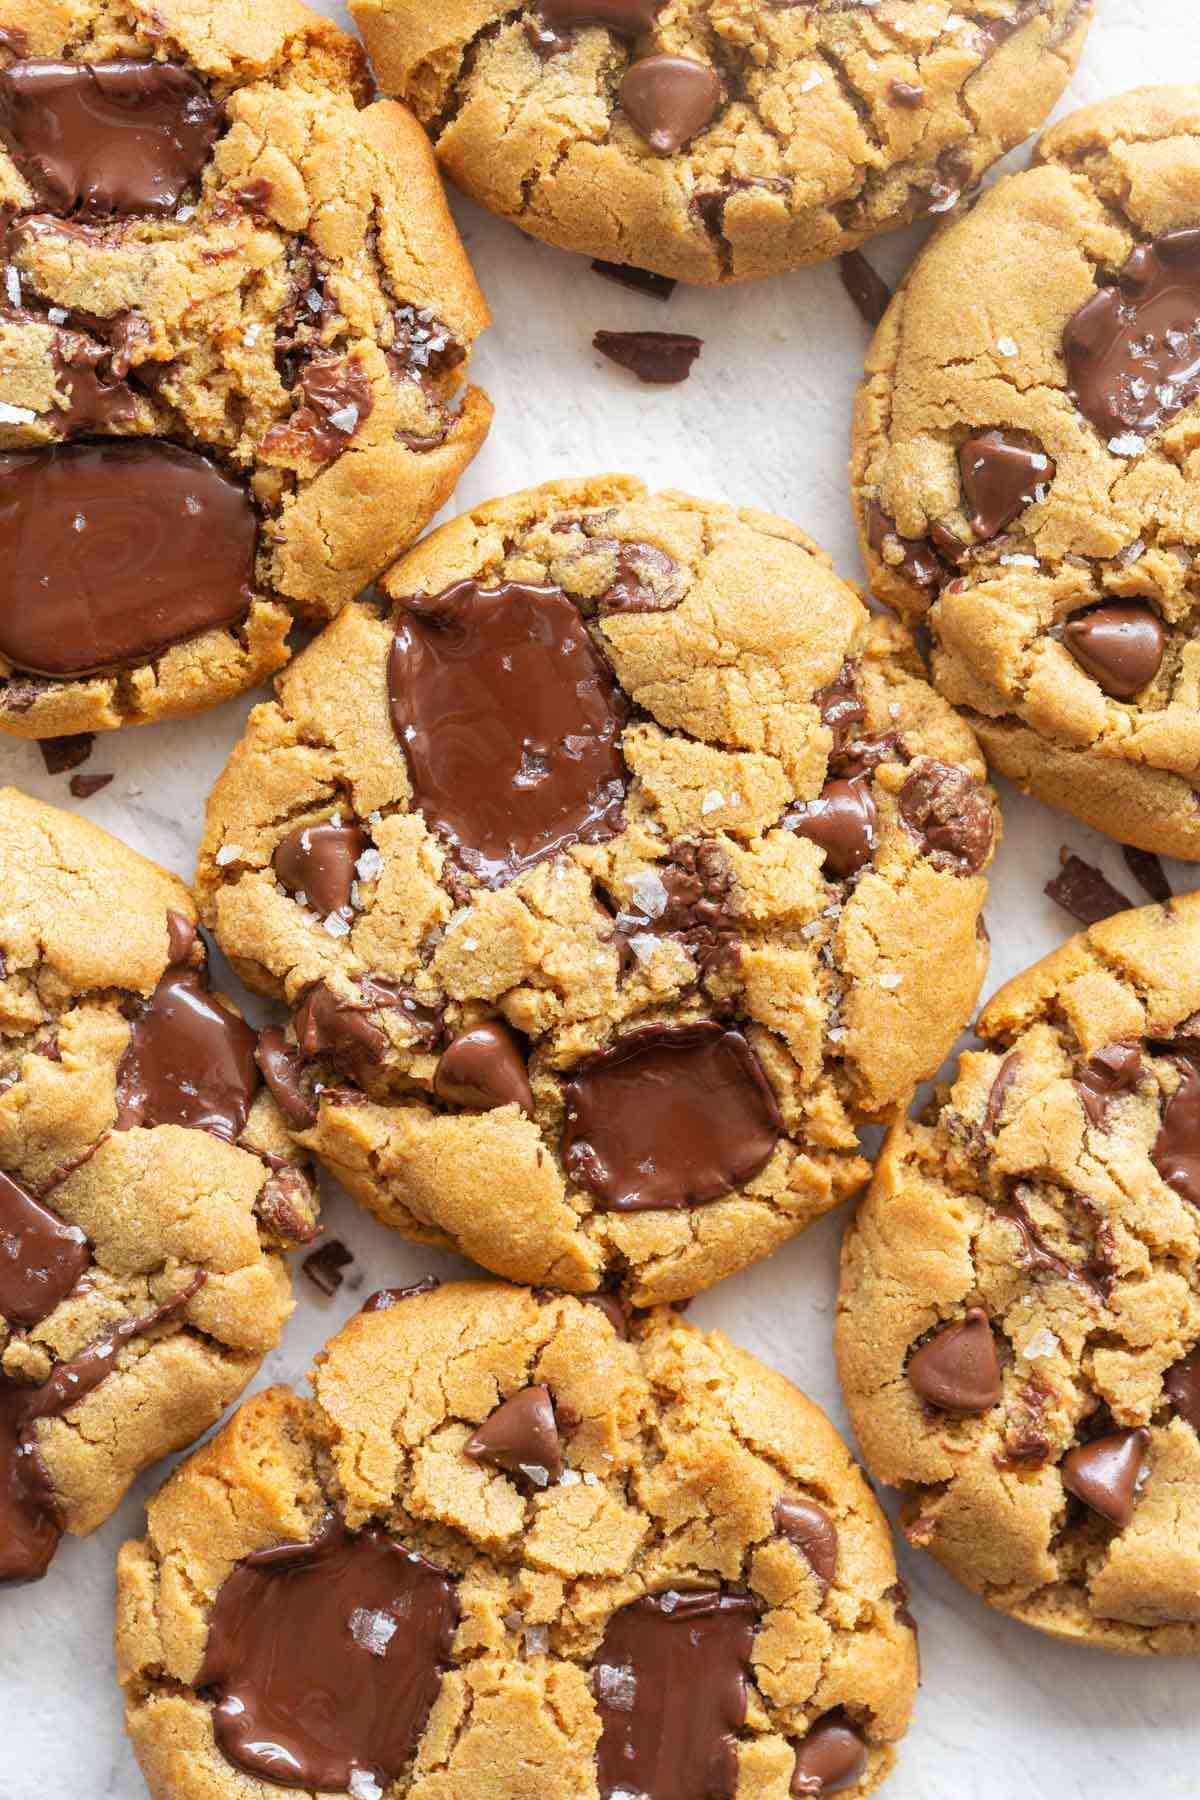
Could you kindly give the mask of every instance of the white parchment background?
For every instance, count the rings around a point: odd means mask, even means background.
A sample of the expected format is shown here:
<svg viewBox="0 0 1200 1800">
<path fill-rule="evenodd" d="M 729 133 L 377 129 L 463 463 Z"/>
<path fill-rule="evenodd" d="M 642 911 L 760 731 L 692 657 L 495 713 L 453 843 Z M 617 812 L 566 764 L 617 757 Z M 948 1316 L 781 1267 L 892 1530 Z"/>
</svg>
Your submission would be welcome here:
<svg viewBox="0 0 1200 1800">
<path fill-rule="evenodd" d="M 459 200 L 456 215 L 496 319 L 472 366 L 497 403 L 493 435 L 458 491 L 463 506 L 551 477 L 620 468 L 706 496 L 790 514 L 824 544 L 847 577 L 860 577 L 844 485 L 850 403 L 867 337 L 831 266 L 718 293 L 678 289 L 668 308 L 593 276 L 586 262 L 542 246 Z M 888 1800 L 1119 1800 L 1144 1793 L 1159 1800 L 1200 1794 L 1200 1716 L 1197 1671 L 1186 1663 L 1120 1659 L 1057 1645 L 993 1613 L 922 1556 L 899 1550 L 920 1625 L 925 1678 Z M 158 1478 L 145 1477 L 107 1527 L 86 1541 L 67 1540 L 42 1584 L 0 1593 L 0 1800 L 137 1800 L 145 1791 L 123 1737 L 110 1645 L 114 1550 L 142 1528 L 142 1502 Z M 186 723 L 101 738 L 88 770 L 116 772 L 113 785 L 86 805 L 88 815 L 189 878 L 206 794 L 239 732 L 249 701 Z M 846 1429 L 829 1343 L 841 1218 L 830 1218 L 770 1260 L 694 1303 L 690 1318 L 726 1332 L 794 1379 Z M 1063 842 L 1102 863 L 1116 883 L 1132 891 L 1114 845 L 1005 789 L 1005 827 L 987 912 L 993 947 L 987 991 L 1062 940 L 1070 924 L 1040 893 Z M 1140 84 L 1200 77 L 1200 7 L 1195 0 L 1102 0 L 1080 70 L 1062 109 Z M 455 1268 L 453 1260 L 407 1246 L 328 1186 L 326 1225 L 356 1253 L 350 1282 L 330 1301 L 300 1280 L 296 1315 L 258 1382 L 301 1382 L 312 1354 L 376 1287 Z M 662 392 L 640 386 L 590 350 L 593 330 L 640 326 L 697 332 L 706 345 L 688 383 Z M 0 777 L 68 807 L 66 776 L 48 777 L 34 745 L 0 745 Z M 915 230 L 874 246 L 871 257 L 892 278 L 920 242 Z M 1172 867 L 1177 890 L 1196 885 L 1187 867 Z"/>
</svg>

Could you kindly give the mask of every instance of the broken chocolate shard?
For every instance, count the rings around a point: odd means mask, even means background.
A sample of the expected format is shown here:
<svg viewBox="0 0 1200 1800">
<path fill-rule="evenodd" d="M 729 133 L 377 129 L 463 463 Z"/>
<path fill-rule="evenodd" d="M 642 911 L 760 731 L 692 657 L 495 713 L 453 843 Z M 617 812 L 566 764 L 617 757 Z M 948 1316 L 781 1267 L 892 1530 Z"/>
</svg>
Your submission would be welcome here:
<svg viewBox="0 0 1200 1800">
<path fill-rule="evenodd" d="M 304 1257 L 301 1266 L 306 1276 L 327 1296 L 335 1294 L 345 1279 L 343 1272 L 354 1260 L 353 1254 L 340 1240 L 330 1239 Z"/>
<path fill-rule="evenodd" d="M 1110 883 L 1100 870 L 1067 850 L 1061 851 L 1061 869 L 1045 886 L 1044 893 L 1081 923 L 1090 926 L 1129 908 L 1133 903 Z"/>
<path fill-rule="evenodd" d="M 475 1430 L 464 1445 L 464 1453 L 473 1460 L 490 1464 L 513 1474 L 522 1474 L 536 1486 L 543 1487 L 558 1480 L 563 1468 L 562 1450 L 550 1390 L 543 1384 L 533 1384 L 519 1391 L 501 1403 Z"/>
<path fill-rule="evenodd" d="M 843 254 L 839 260 L 839 270 L 842 283 L 864 322 L 873 328 L 880 323 L 892 298 L 890 288 L 861 252 L 855 250 Z"/>
<path fill-rule="evenodd" d="M 39 747 L 47 772 L 53 776 L 77 768 L 89 759 L 94 747 L 95 733 L 83 733 L 75 735 L 39 739 Z"/>
<path fill-rule="evenodd" d="M 686 379 L 703 346 L 703 339 L 689 334 L 655 331 L 620 331 L 598 330 L 593 337 L 593 347 L 604 356 L 631 372 L 643 383 L 654 385 L 668 385 L 680 383 Z"/>
<path fill-rule="evenodd" d="M 1125 845 L 1122 849 L 1122 855 L 1127 867 L 1135 880 L 1153 903 L 1166 904 L 1172 897 L 1172 889 L 1160 859 L 1155 853 Z"/>
<path fill-rule="evenodd" d="M 610 262 L 602 259 L 593 259 L 591 266 L 593 271 L 638 293 L 663 302 L 670 300 L 677 284 L 676 280 L 633 265 Z"/>
</svg>

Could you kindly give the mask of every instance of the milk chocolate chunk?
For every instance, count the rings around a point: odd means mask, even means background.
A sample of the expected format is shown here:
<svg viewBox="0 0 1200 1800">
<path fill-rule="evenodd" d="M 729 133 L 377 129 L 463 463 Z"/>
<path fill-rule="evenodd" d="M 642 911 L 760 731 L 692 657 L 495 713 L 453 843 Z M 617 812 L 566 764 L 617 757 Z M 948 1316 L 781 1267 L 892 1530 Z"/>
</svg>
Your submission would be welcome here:
<svg viewBox="0 0 1200 1800">
<path fill-rule="evenodd" d="M 373 1017 L 369 1007 L 342 998 L 324 982 L 318 982 L 308 989 L 293 1016 L 293 1026 L 300 1050 L 306 1058 L 324 1056 L 352 1080 L 361 1080 L 366 1072 L 380 1064 L 388 1047 L 388 1037 Z"/>
<path fill-rule="evenodd" d="M 256 1032 L 210 994 L 204 975 L 191 969 L 171 967 L 161 979 L 149 1003 L 132 1022 L 129 1045 L 117 1070 L 117 1130 L 173 1124 L 205 1130 L 235 1142 L 244 1128 L 260 1078 L 255 1058 Z"/>
<path fill-rule="evenodd" d="M 1098 1129 L 1107 1130 L 1110 1108 L 1120 1096 L 1136 1089 L 1142 1077 L 1144 1065 L 1138 1045 L 1131 1042 L 1116 1042 L 1101 1049 L 1090 1058 L 1075 1079 L 1075 1086 L 1090 1123 Z"/>
<path fill-rule="evenodd" d="M 406 1770 L 439 1692 L 458 1618 L 458 1601 L 447 1574 L 375 1526 L 352 1534 L 339 1519 L 330 1516 L 317 1538 L 256 1552 L 237 1565 L 216 1593 L 198 1685 L 214 1697 L 213 1726 L 217 1744 L 229 1763 L 271 1784 L 343 1793 L 387 1786 Z"/>
<path fill-rule="evenodd" d="M 596 1772 L 601 1799 L 636 1794 L 648 1800 L 733 1799 L 737 1787 L 738 1737 L 746 1718 L 749 1666 L 758 1612 L 753 1598 L 712 1591 L 673 1592 L 643 1597 L 613 1613 L 592 1664 L 592 1689 L 603 1728 L 596 1753 Z"/>
<path fill-rule="evenodd" d="M 500 1404 L 467 1440 L 463 1451 L 471 1459 L 527 1476 L 535 1485 L 543 1487 L 559 1478 L 563 1465 L 562 1451 L 550 1391 L 544 1384 L 534 1384 L 521 1390 Z"/>
<path fill-rule="evenodd" d="M 593 348 L 610 360 L 627 369 L 644 383 L 655 385 L 676 384 L 686 379 L 703 346 L 703 340 L 691 334 L 647 330 L 625 331 L 597 330 L 593 337 Z"/>
<path fill-rule="evenodd" d="M 827 1512 L 815 1502 L 795 1496 L 780 1496 L 774 1508 L 775 1530 L 796 1545 L 804 1554 L 822 1588 L 827 1588 L 832 1581 L 837 1568 L 838 1546 L 837 1528 Z"/>
<path fill-rule="evenodd" d="M 294 895 L 303 895 L 305 904 L 320 915 L 349 912 L 352 888 L 356 879 L 356 863 L 368 846 L 368 836 L 357 826 L 340 826 L 326 823 L 297 827 L 284 838 L 275 851 L 272 861 L 276 878 Z"/>
<path fill-rule="evenodd" d="M 1154 1166 L 1163 1180 L 1192 1205 L 1200 1208 L 1200 1071 L 1190 1058 L 1177 1058 L 1176 1062 L 1179 1078 L 1177 1087 L 1164 1105 L 1159 1130 L 1151 1153 Z"/>
<path fill-rule="evenodd" d="M 66 405 L 56 404 L 53 410 L 41 416 L 61 438 L 122 432 L 137 420 L 137 401 L 133 389 L 111 371 L 111 348 L 77 332 L 61 330 L 55 332 L 51 353 L 57 378 L 56 384 L 65 396 Z"/>
<path fill-rule="evenodd" d="M 740 1031 L 705 1022 L 679 1026 L 653 1026 L 632 1032 L 578 1065 L 565 1082 L 565 1121 L 560 1145 L 569 1175 L 592 1193 L 597 1210 L 626 1212 L 707 1204 L 751 1180 L 769 1159 L 784 1128 L 774 1094 L 750 1045 Z"/>
<path fill-rule="evenodd" d="M 902 821 L 937 865 L 961 875 L 974 875 L 986 862 L 994 831 L 991 807 L 983 788 L 963 768 L 930 759 L 923 760 L 905 782 L 899 797 L 899 810 Z"/>
<path fill-rule="evenodd" d="M 996 429 L 968 437 L 959 450 L 959 463 L 963 487 L 969 510 L 969 524 L 978 539 L 988 540 L 1005 530 L 1036 497 L 1039 489 L 1054 479 L 1055 467 L 1051 459 L 1039 449 L 1030 448 L 1022 441 Z"/>
<path fill-rule="evenodd" d="M 1063 640 L 1076 661 L 1095 679 L 1106 694 L 1117 699 L 1131 699 L 1155 677 L 1162 663 L 1165 646 L 1165 633 L 1161 622 L 1149 606 L 1139 603 L 1115 603 L 1093 609 L 1068 620 L 1063 628 Z"/>
<path fill-rule="evenodd" d="M 1175 1413 L 1200 1435 L 1200 1349 L 1196 1349 L 1170 1366 L 1165 1372 L 1163 1379 L 1164 1391 Z"/>
<path fill-rule="evenodd" d="M 151 658 L 178 641 L 241 621 L 251 604 L 258 526 L 247 492 L 203 457 L 164 441 L 142 440 L 64 446 L 0 455 L 0 653 L 19 669 L 60 679 L 110 669 Z"/>
<path fill-rule="evenodd" d="M 63 1526 L 36 1450 L 23 1431 L 32 1390 L 29 1386 L 0 1377 L 0 1585 L 15 1585 L 39 1580 L 46 1572 L 60 1542 Z"/>
<path fill-rule="evenodd" d="M 721 85 L 716 73 L 708 64 L 675 55 L 655 54 L 636 60 L 625 73 L 619 88 L 619 103 L 630 120 L 658 156 L 675 154 L 709 124 L 721 104 Z"/>
<path fill-rule="evenodd" d="M 307 1129 L 316 1122 L 317 1109 L 303 1082 L 304 1059 L 297 1047 L 288 1044 L 283 1031 L 275 1026 L 260 1032 L 256 1050 L 256 1059 L 267 1086 L 288 1123 L 299 1129 Z"/>
<path fill-rule="evenodd" d="M 484 1109 L 490 1109 L 514 1103 L 532 1117 L 533 1100 L 524 1056 L 514 1032 L 501 1021 L 489 1020 L 459 1033 L 441 1054 L 434 1078 L 434 1092 L 449 1104 Z"/>
<path fill-rule="evenodd" d="M 1173 897 L 1173 890 L 1159 857 L 1154 853 L 1129 845 L 1122 845 L 1122 857 L 1134 879 L 1152 902 L 1164 905 Z"/>
<path fill-rule="evenodd" d="M 298 375 L 304 401 L 289 418 L 272 427 L 264 438 L 264 451 L 327 463 L 341 454 L 370 414 L 374 402 L 370 380 L 355 357 L 342 358 L 321 357 L 308 363 Z"/>
<path fill-rule="evenodd" d="M 1071 317 L 1064 331 L 1063 346 L 1070 392 L 1079 409 L 1109 443 L 1128 434 L 1148 435 L 1190 403 L 1200 391 L 1200 228 L 1171 231 L 1133 250 L 1114 285 L 1102 287 Z"/>
<path fill-rule="evenodd" d="M 10 1325 L 31 1326 L 43 1321 L 76 1285 L 91 1260 L 87 1238 L 79 1228 L 65 1223 L 12 1177 L 0 1171 L 0 1314 Z"/>
<path fill-rule="evenodd" d="M 635 37 L 652 29 L 664 0 L 539 0 L 539 13 L 551 27 L 562 29 L 591 24 L 605 26 L 619 36 Z"/>
<path fill-rule="evenodd" d="M 1060 1465 L 1064 1488 L 1093 1511 L 1121 1528 L 1129 1523 L 1134 1511 L 1139 1480 L 1146 1458 L 1149 1434 L 1145 1429 L 1121 1430 L 1095 1439 L 1068 1452 Z"/>
<path fill-rule="evenodd" d="M 961 1322 L 944 1327 L 915 1351 L 909 1361 L 906 1375 L 919 1397 L 940 1410 L 958 1414 L 986 1413 L 1001 1395 L 1000 1367 L 988 1316 L 979 1308 L 969 1309 Z"/>
<path fill-rule="evenodd" d="M 218 135 L 222 112 L 195 74 L 179 64 L 121 59 L 99 64 L 28 59 L 0 72 L 0 136 L 43 205 L 53 213 L 91 218 L 169 214 L 202 171 Z"/>
<path fill-rule="evenodd" d="M 402 601 L 387 670 L 393 725 L 406 754 L 415 804 L 469 872 L 493 888 L 576 842 L 602 842 L 619 832 L 626 781 L 620 738 L 630 710 L 578 612 L 560 589 L 510 582 L 489 590 L 468 579 L 434 597 Z"/>
<path fill-rule="evenodd" d="M 173 966 L 188 963 L 196 941 L 196 926 L 189 918 L 173 909 L 168 909 L 166 916 L 168 951 L 168 961 Z"/>
<path fill-rule="evenodd" d="M 828 780 L 817 799 L 788 809 L 780 823 L 791 831 L 816 843 L 823 851 L 827 870 L 837 878 L 847 878 L 872 861 L 877 813 L 869 782 L 861 777 Z"/>
<path fill-rule="evenodd" d="M 844 1711 L 838 1709 L 820 1718 L 796 1747 L 796 1760 L 790 1790 L 792 1796 L 822 1796 L 839 1792 L 855 1785 L 866 1771 L 868 1754 L 865 1742 Z"/>
</svg>

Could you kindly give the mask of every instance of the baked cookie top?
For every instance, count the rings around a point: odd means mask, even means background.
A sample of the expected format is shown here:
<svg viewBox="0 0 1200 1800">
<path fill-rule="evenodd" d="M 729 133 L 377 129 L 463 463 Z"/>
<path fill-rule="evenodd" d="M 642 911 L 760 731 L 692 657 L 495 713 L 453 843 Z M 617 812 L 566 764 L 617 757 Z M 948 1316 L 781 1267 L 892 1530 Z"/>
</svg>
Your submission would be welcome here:
<svg viewBox="0 0 1200 1800">
<path fill-rule="evenodd" d="M 1040 125 L 1058 98 L 1079 55 L 1092 10 L 1090 0 L 984 0 L 967 8 L 945 0 L 914 6 L 910 0 L 827 0 L 781 7 L 764 0 L 551 0 L 513 9 L 496 0 L 452 0 L 433 11 L 420 0 L 350 0 L 383 88 L 407 100 L 431 132 L 442 164 L 458 185 L 484 205 L 553 244 L 703 284 L 760 276 L 832 257 L 882 230 L 952 206 L 994 160 Z"/>
<path fill-rule="evenodd" d="M 895 1126 L 844 1246 L 836 1344 L 846 1402 L 869 1468 L 878 1479 L 906 1490 L 905 1533 L 995 1606 L 1045 1631 L 1113 1650 L 1194 1654 L 1200 1650 L 1200 1046 L 1200 896 L 1120 914 L 1078 936 L 1000 990 L 979 1017 L 983 1048 L 963 1054 L 955 1080 L 924 1121 Z"/>
<path fill-rule="evenodd" d="M 86 1534 L 107 1519 L 137 1472 L 203 1433 L 246 1385 L 277 1340 L 292 1303 L 283 1249 L 316 1234 L 315 1189 L 255 1068 L 255 1035 L 210 988 L 191 897 L 181 882 L 89 822 L 0 789 L 0 1583 L 43 1575 L 63 1529 Z"/>
<path fill-rule="evenodd" d="M 717 1333 L 704 1336 L 664 1309 L 627 1323 L 617 1307 L 472 1281 L 413 1296 L 377 1295 L 318 1357 L 309 1401 L 278 1387 L 253 1398 L 149 1502 L 147 1536 L 120 1552 L 116 1639 L 130 1734 L 152 1796 L 172 1800 L 275 1794 L 277 1771 L 287 1785 L 389 1800 L 494 1800 L 527 1792 L 531 1764 L 546 1800 L 706 1795 L 751 1800 L 876 1791 L 906 1727 L 916 1681 L 916 1645 L 883 1514 L 828 1419 L 789 1382 Z"/>
<path fill-rule="evenodd" d="M 926 619 L 934 637 L 933 670 L 939 690 L 969 715 L 993 764 L 1036 794 L 1124 841 L 1180 857 L 1199 858 L 1200 644 L 1195 640 L 1192 566 L 1200 531 L 1191 466 L 1200 392 L 1200 87 L 1145 90 L 1083 109 L 1043 135 L 1030 169 L 1000 182 L 926 249 L 895 298 L 874 340 L 857 406 L 852 461 L 854 499 L 873 591 L 907 617 Z"/>
<path fill-rule="evenodd" d="M 198 711 L 261 680 L 284 661 L 293 620 L 325 620 L 381 570 L 441 506 L 486 432 L 491 406 L 478 390 L 461 391 L 468 350 L 488 316 L 448 211 L 428 142 L 413 117 L 394 101 L 372 104 L 361 46 L 295 0 L 260 0 L 255 6 L 143 0 L 6 0 L 0 35 L 0 731 L 46 737 Z"/>
<path fill-rule="evenodd" d="M 943 1058 L 973 1006 L 988 954 L 980 917 L 998 818 L 972 734 L 927 687 L 911 639 L 892 622 L 876 620 L 795 525 L 612 477 L 549 484 L 482 507 L 434 533 L 385 576 L 385 603 L 349 608 L 279 680 L 277 701 L 257 708 L 211 796 L 197 879 L 203 914 L 245 981 L 288 1002 L 292 1024 L 273 1041 L 276 1088 L 301 1134 L 357 1197 L 410 1237 L 458 1248 L 501 1275 L 580 1291 L 618 1280 L 640 1303 L 689 1295 L 769 1252 L 863 1183 L 857 1125 L 894 1115 Z"/>
</svg>

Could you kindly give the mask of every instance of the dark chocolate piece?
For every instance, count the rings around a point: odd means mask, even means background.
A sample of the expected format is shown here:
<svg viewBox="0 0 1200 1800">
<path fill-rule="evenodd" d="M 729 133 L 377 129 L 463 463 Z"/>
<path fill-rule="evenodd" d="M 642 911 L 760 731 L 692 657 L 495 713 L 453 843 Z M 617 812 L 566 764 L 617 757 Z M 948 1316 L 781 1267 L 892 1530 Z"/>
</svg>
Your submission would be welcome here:
<svg viewBox="0 0 1200 1800">
<path fill-rule="evenodd" d="M 272 866 L 277 879 L 294 895 L 303 895 L 305 904 L 323 917 L 337 912 L 349 915 L 352 888 L 356 880 L 356 863 L 370 844 L 367 835 L 356 825 L 336 825 L 327 821 L 318 824 L 297 827 L 280 842 L 273 855 Z"/>
<path fill-rule="evenodd" d="M 434 1090 L 439 1098 L 451 1104 L 486 1110 L 515 1103 L 530 1117 L 533 1113 L 533 1099 L 523 1052 L 513 1031 L 500 1020 L 489 1020 L 459 1033 L 441 1054 L 434 1078 Z"/>
<path fill-rule="evenodd" d="M 664 302 L 670 299 L 677 284 L 675 280 L 633 265 L 610 262 L 594 258 L 591 264 L 592 270 L 638 293 Z"/>
<path fill-rule="evenodd" d="M 842 283 L 864 322 L 873 329 L 881 321 L 891 300 L 891 289 L 861 252 L 854 250 L 843 254 L 839 259 L 839 271 Z"/>
<path fill-rule="evenodd" d="M 369 379 L 355 356 L 343 358 L 320 356 L 307 363 L 298 376 L 305 400 L 290 417 L 271 427 L 262 444 L 265 453 L 327 463 L 341 455 L 372 411 L 373 393 Z"/>
<path fill-rule="evenodd" d="M 1121 1095 L 1135 1090 L 1142 1078 L 1144 1067 L 1139 1045 L 1129 1042 L 1116 1042 L 1101 1049 L 1092 1056 L 1075 1079 L 1075 1086 L 1090 1123 L 1098 1129 L 1107 1130 L 1110 1110 L 1116 1099 Z"/>
<path fill-rule="evenodd" d="M 602 25 L 620 36 L 633 38 L 652 30 L 664 0 L 538 0 L 538 10 L 542 18 L 553 28 L 564 30 L 588 24 Z"/>
<path fill-rule="evenodd" d="M 1019 1052 L 1011 1052 L 1002 1061 L 990 1089 L 984 1112 L 983 1125 L 986 1135 L 993 1136 L 1001 1124 L 1007 1094 L 1017 1075 L 1021 1059 Z"/>
<path fill-rule="evenodd" d="M 305 1058 L 324 1057 L 350 1079 L 361 1082 L 369 1072 L 382 1062 L 388 1047 L 388 1037 L 375 1019 L 369 1006 L 344 999 L 324 982 L 318 982 L 308 989 L 293 1015 L 292 1024 L 300 1051 Z"/>
<path fill-rule="evenodd" d="M 892 520 L 874 499 L 868 504 L 866 514 L 866 533 L 869 546 L 879 555 L 891 573 L 901 575 L 920 587 L 936 587 L 946 580 L 948 573 L 946 565 L 927 539 L 911 539 L 900 536 Z M 885 545 L 890 540 L 901 547 L 903 554 L 899 563 L 892 563 L 882 554 Z"/>
<path fill-rule="evenodd" d="M 1101 287 L 1069 320 L 1064 331 L 1063 348 L 1070 391 L 1076 405 L 1110 444 L 1132 434 L 1143 438 L 1169 420 L 1200 393 L 1200 229 L 1184 227 L 1137 246 L 1127 260 L 1115 285 Z"/>
<path fill-rule="evenodd" d="M 1166 639 L 1163 624 L 1149 606 L 1141 603 L 1112 603 L 1069 618 L 1063 627 L 1063 641 L 1074 658 L 1111 698 L 1130 699 L 1153 680 L 1162 664 Z"/>
<path fill-rule="evenodd" d="M 309 1129 L 316 1121 L 318 1109 L 303 1083 L 304 1059 L 299 1049 L 287 1042 L 284 1032 L 276 1026 L 260 1031 L 256 1051 L 256 1058 L 267 1086 L 288 1123 L 299 1129 Z"/>
<path fill-rule="evenodd" d="M 94 773 L 86 775 L 73 775 L 68 785 L 72 797 L 83 800 L 89 799 L 111 783 L 114 777 L 111 773 Z"/>
<path fill-rule="evenodd" d="M 791 1541 L 804 1553 L 823 1591 L 830 1585 L 836 1571 L 838 1555 L 838 1534 L 836 1526 L 827 1512 L 815 1502 L 796 1496 L 785 1496 L 777 1500 L 774 1510 L 774 1524 L 777 1532 Z"/>
<path fill-rule="evenodd" d="M 1086 926 L 1090 926 L 1129 908 L 1132 903 L 1109 882 L 1099 869 L 1077 856 L 1066 851 L 1065 846 L 1061 853 L 1061 869 L 1045 886 L 1044 892 L 1073 917 Z"/>
<path fill-rule="evenodd" d="M 959 449 L 959 463 L 971 528 L 978 540 L 989 540 L 1005 530 L 1055 477 L 1055 463 L 1039 448 L 1030 448 L 1024 441 L 999 430 L 989 430 L 969 437 Z"/>
<path fill-rule="evenodd" d="M 1166 904 L 1172 897 L 1172 889 L 1160 859 L 1155 853 L 1124 845 L 1122 849 L 1122 855 L 1127 867 L 1135 880 L 1153 903 Z"/>
<path fill-rule="evenodd" d="M 823 852 L 827 873 L 837 879 L 846 879 L 871 862 L 875 845 L 877 811 L 869 780 L 858 775 L 849 779 L 836 778 L 827 782 L 816 800 L 791 807 L 779 821 L 783 827 L 817 844 Z"/>
<path fill-rule="evenodd" d="M 304 1257 L 301 1265 L 306 1276 L 327 1296 L 332 1296 L 341 1286 L 344 1280 L 343 1270 L 355 1261 L 352 1253 L 340 1240 L 330 1239 Z"/>
<path fill-rule="evenodd" d="M 900 792 L 898 811 L 903 822 L 938 867 L 948 868 L 958 875 L 975 875 L 984 865 L 992 844 L 994 827 L 991 804 L 983 787 L 961 767 L 924 758 L 908 777 Z"/>
<path fill-rule="evenodd" d="M 624 973 L 636 962 L 641 940 L 671 938 L 683 945 L 704 974 L 738 959 L 738 923 L 729 906 L 733 882 L 728 856 L 718 844 L 703 840 L 697 843 L 684 840 L 672 846 L 668 859 L 633 879 L 629 904 L 616 916 L 612 937 L 623 955 Z"/>
<path fill-rule="evenodd" d="M 256 1033 L 210 993 L 203 972 L 174 966 L 162 976 L 151 999 L 131 1023 L 130 1042 L 117 1069 L 117 1130 L 173 1124 L 205 1130 L 235 1143 L 244 1128 L 261 1077 L 255 1060 Z"/>
<path fill-rule="evenodd" d="M 71 1291 L 92 1261 L 85 1232 L 65 1222 L 11 1176 L 0 1171 L 0 1315 L 11 1326 L 32 1326 L 44 1320 Z"/>
<path fill-rule="evenodd" d="M 92 755 L 95 739 L 95 733 L 82 733 L 77 735 L 46 738 L 40 739 L 38 745 L 48 774 L 54 775 L 78 768 Z"/>
<path fill-rule="evenodd" d="M 863 1737 L 842 1709 L 836 1709 L 817 1720 L 803 1739 L 796 1744 L 796 1760 L 790 1790 L 791 1796 L 823 1796 L 840 1792 L 857 1784 L 867 1769 L 868 1751 Z"/>
<path fill-rule="evenodd" d="M 575 1296 L 583 1303 L 595 1306 L 605 1315 L 617 1336 L 624 1340 L 628 1339 L 629 1331 L 627 1318 L 619 1300 L 615 1294 L 602 1292 Z"/>
<path fill-rule="evenodd" d="M 593 336 L 593 346 L 599 353 L 633 373 L 643 383 L 655 385 L 677 384 L 686 379 L 702 348 L 703 340 L 690 334 L 646 330 L 626 332 L 599 330 Z"/>
<path fill-rule="evenodd" d="M 416 1297 L 435 1290 L 441 1285 L 440 1278 L 427 1274 L 414 1283 L 378 1290 L 369 1296 L 360 1310 L 364 1313 L 369 1313 L 387 1310 L 407 1299 Z"/>
<path fill-rule="evenodd" d="M 1179 1075 L 1178 1086 L 1164 1104 L 1159 1131 L 1150 1155 L 1160 1177 L 1191 1205 L 1200 1207 L 1200 1069 L 1192 1058 L 1181 1056 L 1174 1059 Z"/>
<path fill-rule="evenodd" d="M 1175 1413 L 1200 1435 L 1200 1349 L 1196 1349 L 1167 1368 L 1163 1377 L 1164 1391 Z"/>
<path fill-rule="evenodd" d="M 712 121 L 721 103 L 721 83 L 713 67 L 690 58 L 666 54 L 651 54 L 630 64 L 619 87 L 619 105 L 656 154 L 666 156 L 679 151 Z"/>
</svg>

